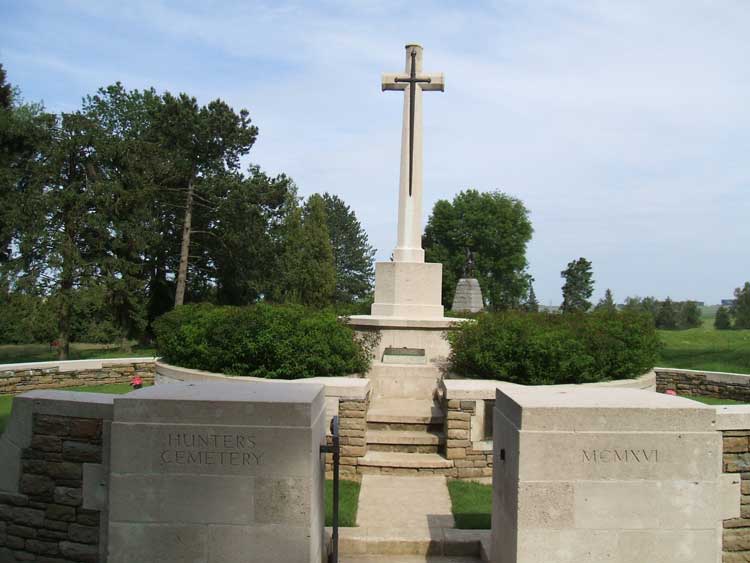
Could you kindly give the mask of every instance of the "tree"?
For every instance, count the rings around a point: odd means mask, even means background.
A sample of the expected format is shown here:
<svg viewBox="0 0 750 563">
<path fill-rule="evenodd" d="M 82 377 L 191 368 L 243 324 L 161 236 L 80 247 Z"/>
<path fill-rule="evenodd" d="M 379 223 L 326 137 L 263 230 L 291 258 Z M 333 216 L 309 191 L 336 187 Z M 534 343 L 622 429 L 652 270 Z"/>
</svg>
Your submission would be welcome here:
<svg viewBox="0 0 750 563">
<path fill-rule="evenodd" d="M 732 311 L 734 318 L 734 328 L 739 329 L 750 329 L 750 282 L 745 282 L 744 286 L 740 288 L 736 288 L 734 292 L 735 300 Z"/>
<path fill-rule="evenodd" d="M 11 109 L 13 103 L 14 93 L 11 84 L 7 82 L 7 76 L 2 64 L 0 64 L 0 109 Z"/>
<path fill-rule="evenodd" d="M 248 153 L 257 136 L 257 128 L 251 125 L 248 111 L 244 109 L 237 113 L 224 102 L 217 99 L 205 106 L 199 107 L 196 100 L 184 93 L 174 96 L 168 92 L 162 96 L 163 103 L 154 119 L 153 132 L 160 148 L 166 155 L 164 163 L 168 165 L 171 187 L 183 193 L 184 201 L 178 272 L 176 280 L 175 307 L 183 304 L 186 293 L 194 207 L 202 205 L 212 206 L 212 202 L 202 194 L 208 178 L 213 175 L 239 170 L 239 158 Z"/>
<path fill-rule="evenodd" d="M 678 320 L 673 301 L 668 296 L 665 300 L 659 303 L 655 319 L 656 327 L 660 329 L 671 330 L 678 328 Z"/>
<path fill-rule="evenodd" d="M 372 292 L 372 287 L 374 274 L 373 265 L 375 250 L 369 245 L 367 235 L 357 218 L 353 210 L 337 196 L 324 193 L 322 197 L 325 208 L 328 228 L 333 255 L 333 259 L 336 276 L 336 286 L 333 300 L 337 303 L 350 303 L 364 299 Z"/>
<path fill-rule="evenodd" d="M 565 280 L 562 290 L 563 296 L 563 301 L 561 307 L 562 312 L 566 313 L 580 311 L 585 312 L 589 310 L 591 306 L 589 299 L 593 293 L 594 287 L 593 276 L 591 262 L 582 257 L 577 260 L 571 261 L 561 275 Z"/>
<path fill-rule="evenodd" d="M 259 301 L 279 279 L 279 251 L 278 230 L 283 219 L 286 205 L 296 194 L 296 188 L 291 180 L 283 175 L 271 179 L 257 167 L 251 167 L 246 175 L 232 174 L 222 179 L 220 191 L 216 198 L 219 202 L 213 215 L 213 220 L 208 223 L 205 234 L 198 235 L 213 270 L 211 274 L 215 279 L 218 303 L 231 305 L 243 305 Z"/>
<path fill-rule="evenodd" d="M 616 305 L 614 302 L 613 296 L 610 288 L 606 289 L 604 298 L 602 298 L 596 306 L 595 309 L 599 311 L 615 312 L 617 309 Z"/>
<path fill-rule="evenodd" d="M 731 321 L 730 310 L 723 306 L 720 306 L 716 312 L 714 323 L 714 327 L 718 330 L 727 330 L 732 328 Z"/>
<path fill-rule="evenodd" d="M 702 325 L 701 314 L 700 310 L 696 302 L 692 301 L 684 301 L 679 304 L 678 325 L 679 329 L 686 329 L 699 327 Z"/>
<path fill-rule="evenodd" d="M 528 294 L 527 299 L 524 305 L 524 309 L 528 312 L 539 312 L 539 304 L 536 296 L 534 290 L 532 282 L 530 280 L 529 285 L 529 290 Z"/>
<path fill-rule="evenodd" d="M 280 289 L 279 299 L 288 303 L 300 303 L 308 306 L 320 308 L 330 304 L 335 290 L 335 273 L 332 250 L 326 220 L 325 205 L 321 196 L 314 193 L 308 200 L 303 208 L 295 206 L 289 213 L 285 225 L 284 248 L 281 260 L 281 279 L 278 285 Z"/>
<path fill-rule="evenodd" d="M 63 360 L 68 358 L 73 326 L 73 311 L 75 296 L 78 289 L 101 272 L 101 261 L 108 239 L 105 183 L 98 177 L 98 155 L 96 149 L 97 130 L 94 124 L 80 113 L 63 114 L 55 122 L 48 145 L 43 148 L 43 166 L 35 171 L 34 189 L 24 193 L 25 204 L 30 208 L 23 231 L 19 234 L 19 246 L 24 257 L 25 274 L 56 296 L 57 316 L 59 322 L 58 357 Z"/>
<path fill-rule="evenodd" d="M 457 282 L 462 276 L 465 266 L 467 249 L 473 253 L 475 264 L 475 274 L 480 283 L 489 309 L 496 310 L 519 306 L 528 292 L 530 277 L 527 271 L 526 248 L 533 231 L 528 215 L 528 211 L 521 201 L 498 191 L 482 193 L 473 189 L 458 193 L 451 202 L 441 199 L 436 203 L 428 220 L 422 242 L 427 262 L 438 262 L 443 264 L 443 304 L 450 307 Z"/>
</svg>

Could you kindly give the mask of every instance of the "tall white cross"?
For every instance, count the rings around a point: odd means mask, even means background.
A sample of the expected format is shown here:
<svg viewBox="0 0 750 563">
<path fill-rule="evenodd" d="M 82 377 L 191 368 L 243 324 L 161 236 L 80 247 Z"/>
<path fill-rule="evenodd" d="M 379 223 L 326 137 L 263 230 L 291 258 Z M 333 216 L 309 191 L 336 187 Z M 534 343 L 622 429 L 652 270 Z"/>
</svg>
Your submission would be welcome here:
<svg viewBox="0 0 750 563">
<path fill-rule="evenodd" d="M 402 137 L 397 245 L 392 256 L 395 262 L 424 262 L 424 252 L 421 246 L 421 222 L 423 185 L 422 180 L 423 148 L 422 103 L 422 90 L 444 91 L 444 81 L 443 74 L 422 74 L 422 47 L 415 44 L 405 46 L 406 56 L 405 74 L 382 74 L 382 91 L 395 90 L 404 91 L 404 103 Z"/>
</svg>

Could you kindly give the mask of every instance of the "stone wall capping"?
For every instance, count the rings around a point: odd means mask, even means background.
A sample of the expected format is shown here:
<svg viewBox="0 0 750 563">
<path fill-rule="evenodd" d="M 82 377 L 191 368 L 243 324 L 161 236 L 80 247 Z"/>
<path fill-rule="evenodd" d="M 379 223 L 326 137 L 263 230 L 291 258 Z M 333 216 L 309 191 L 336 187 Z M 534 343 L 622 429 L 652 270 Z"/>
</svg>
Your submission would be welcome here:
<svg viewBox="0 0 750 563">
<path fill-rule="evenodd" d="M 102 359 L 80 360 L 56 361 L 4 364 L 0 365 L 0 372 L 17 371 L 37 369 L 40 370 L 47 370 L 57 368 L 59 372 L 74 371 L 85 369 L 89 369 L 94 370 L 109 366 L 116 366 L 137 363 L 152 363 L 158 359 L 155 357 L 135 357 L 131 358 L 122 358 Z"/>
<path fill-rule="evenodd" d="M 745 430 L 750 429 L 750 405 L 715 405 L 716 413 L 716 424 L 718 430 Z"/>
<path fill-rule="evenodd" d="M 326 397 L 335 397 L 340 399 L 363 400 L 367 398 L 370 390 L 370 381 L 362 377 L 320 377 L 290 380 L 269 379 L 246 376 L 229 376 L 222 374 L 170 365 L 163 362 L 156 361 L 156 374 L 158 383 L 183 382 L 209 382 L 238 383 L 257 382 L 271 384 L 280 384 L 299 383 L 324 385 Z"/>
<path fill-rule="evenodd" d="M 561 386 L 557 387 L 518 387 L 511 389 L 497 390 L 496 406 L 511 423 L 524 430 L 562 431 L 649 432 L 675 431 L 692 432 L 705 432 L 715 430 L 716 412 L 715 407 L 677 396 L 673 396 L 636 389 L 619 389 L 617 393 L 604 393 L 602 388 L 578 388 L 574 390 Z M 589 426 L 581 427 L 580 422 L 584 417 Z M 591 416 L 597 412 L 602 414 L 598 417 Z"/>
<path fill-rule="evenodd" d="M 637 378 L 601 382 L 595 383 L 560 385 L 544 386 L 526 386 L 509 382 L 497 380 L 450 378 L 444 379 L 441 385 L 445 398 L 461 400 L 494 400 L 497 389 L 507 389 L 534 387 L 532 388 L 571 389 L 600 388 L 614 388 L 654 390 L 656 383 L 656 377 L 654 369 Z"/>
</svg>

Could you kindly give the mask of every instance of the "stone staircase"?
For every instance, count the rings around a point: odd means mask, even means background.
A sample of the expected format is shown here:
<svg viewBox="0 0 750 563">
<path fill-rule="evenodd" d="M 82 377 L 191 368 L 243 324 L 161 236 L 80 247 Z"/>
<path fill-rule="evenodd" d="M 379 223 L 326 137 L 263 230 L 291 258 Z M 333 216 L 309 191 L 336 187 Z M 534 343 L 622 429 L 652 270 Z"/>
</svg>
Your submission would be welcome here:
<svg viewBox="0 0 750 563">
<path fill-rule="evenodd" d="M 431 365 L 392 364 L 375 364 L 368 377 L 372 380 L 373 393 L 366 420 L 367 424 L 366 438 L 367 454 L 358 460 L 358 471 L 363 474 L 426 475 L 446 475 L 451 473 L 454 464 L 445 458 L 444 412 L 439 403 L 437 385 L 441 376 L 439 367 Z"/>
</svg>

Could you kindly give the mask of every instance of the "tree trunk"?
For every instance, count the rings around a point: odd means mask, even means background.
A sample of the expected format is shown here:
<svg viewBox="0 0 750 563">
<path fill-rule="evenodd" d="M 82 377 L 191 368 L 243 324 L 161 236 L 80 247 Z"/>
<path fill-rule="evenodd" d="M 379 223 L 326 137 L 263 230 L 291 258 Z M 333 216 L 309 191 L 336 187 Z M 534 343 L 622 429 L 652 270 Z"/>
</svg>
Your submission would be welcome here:
<svg viewBox="0 0 750 563">
<path fill-rule="evenodd" d="M 175 307 L 183 305 L 186 288 L 186 282 L 188 266 L 190 241 L 193 200 L 194 194 L 193 177 L 190 178 L 188 185 L 185 214 L 181 243 L 180 261 L 178 271 L 175 299 Z"/>
<path fill-rule="evenodd" d="M 70 355 L 71 319 L 71 306 L 73 283 L 72 246 L 73 244 L 66 232 L 66 239 L 63 243 L 63 249 L 62 256 L 63 260 L 60 284 L 60 304 L 59 319 L 58 360 L 68 360 Z"/>
</svg>

